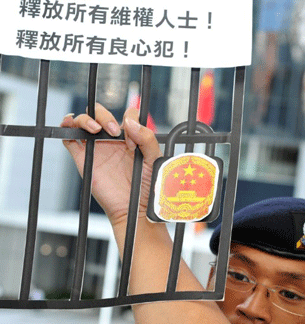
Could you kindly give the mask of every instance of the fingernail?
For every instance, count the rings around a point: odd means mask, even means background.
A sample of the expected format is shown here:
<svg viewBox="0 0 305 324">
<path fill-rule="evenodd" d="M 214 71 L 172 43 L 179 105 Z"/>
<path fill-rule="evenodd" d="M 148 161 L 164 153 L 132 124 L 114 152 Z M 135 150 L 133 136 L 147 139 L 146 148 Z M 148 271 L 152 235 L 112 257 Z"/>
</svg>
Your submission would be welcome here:
<svg viewBox="0 0 305 324">
<path fill-rule="evenodd" d="M 65 119 L 71 117 L 72 117 L 76 114 L 72 113 L 69 113 L 65 115 L 64 118 Z"/>
<path fill-rule="evenodd" d="M 62 121 L 60 125 L 62 128 L 62 126 L 67 119 L 72 118 L 73 118 L 74 114 L 75 113 L 70 113 L 64 116 Z"/>
<path fill-rule="evenodd" d="M 87 125 L 92 131 L 97 132 L 95 131 L 100 131 L 102 127 L 101 126 L 100 124 L 99 124 L 95 121 L 91 119 L 90 118 L 87 122 Z"/>
<path fill-rule="evenodd" d="M 107 125 L 107 129 L 110 134 L 110 135 L 115 136 L 119 136 L 121 134 L 121 130 L 119 126 L 114 122 L 109 122 Z"/>
<path fill-rule="evenodd" d="M 134 151 L 136 147 L 136 145 L 130 138 L 126 138 L 126 144 L 128 148 L 130 151 Z"/>
<path fill-rule="evenodd" d="M 131 129 L 132 131 L 136 132 L 140 131 L 141 125 L 133 120 L 129 118 L 126 118 L 125 121 L 127 125 L 127 127 Z"/>
</svg>

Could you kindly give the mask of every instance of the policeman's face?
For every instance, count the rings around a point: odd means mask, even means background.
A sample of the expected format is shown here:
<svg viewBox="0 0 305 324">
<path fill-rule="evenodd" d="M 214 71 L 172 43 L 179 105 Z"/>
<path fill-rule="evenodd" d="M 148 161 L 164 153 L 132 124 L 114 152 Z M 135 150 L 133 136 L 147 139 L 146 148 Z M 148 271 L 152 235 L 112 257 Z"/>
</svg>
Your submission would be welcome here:
<svg viewBox="0 0 305 324">
<path fill-rule="evenodd" d="M 265 287 L 283 286 L 295 291 L 305 292 L 305 261 L 295 260 L 283 258 L 269 254 L 253 248 L 238 244 L 232 244 L 231 253 L 235 259 L 233 263 L 237 264 L 236 268 L 241 268 L 259 283 L 255 288 L 246 293 L 227 288 L 225 294 L 225 301 L 217 303 L 232 324 L 246 324 L 250 323 L 259 324 L 283 324 L 294 323 L 305 324 L 305 316 L 301 317 L 287 312 L 272 304 L 269 290 Z"/>
</svg>

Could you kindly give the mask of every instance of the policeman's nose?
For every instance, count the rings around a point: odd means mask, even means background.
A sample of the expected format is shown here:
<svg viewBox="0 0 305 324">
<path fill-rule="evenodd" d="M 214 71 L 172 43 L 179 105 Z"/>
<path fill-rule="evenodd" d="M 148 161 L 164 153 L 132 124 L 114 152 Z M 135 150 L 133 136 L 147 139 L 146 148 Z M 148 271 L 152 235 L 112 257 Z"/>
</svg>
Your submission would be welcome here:
<svg viewBox="0 0 305 324">
<path fill-rule="evenodd" d="M 272 305 L 270 301 L 268 289 L 262 285 L 258 285 L 250 292 L 248 296 L 244 301 L 244 302 L 240 304 L 236 307 L 236 311 L 241 318 L 246 319 L 251 323 L 260 324 L 258 323 L 266 324 L 271 323 L 272 318 L 271 317 L 271 312 L 270 312 Z"/>
</svg>

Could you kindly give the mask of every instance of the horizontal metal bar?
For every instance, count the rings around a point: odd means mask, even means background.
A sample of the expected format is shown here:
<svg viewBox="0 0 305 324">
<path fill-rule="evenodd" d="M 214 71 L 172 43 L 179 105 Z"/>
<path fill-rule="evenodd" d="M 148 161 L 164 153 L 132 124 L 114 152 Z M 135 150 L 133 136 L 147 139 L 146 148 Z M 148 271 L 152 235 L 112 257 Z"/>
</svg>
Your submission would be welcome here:
<svg viewBox="0 0 305 324">
<path fill-rule="evenodd" d="M 61 139 L 74 140 L 72 139 L 90 140 L 94 139 L 95 140 L 124 140 L 124 132 L 118 137 L 113 137 L 111 136 L 103 130 L 95 135 L 89 133 L 84 130 L 80 129 L 72 128 L 50 127 L 45 127 L 41 129 L 38 129 L 34 126 L 2 125 L 1 123 L 0 128 L 0 136 L 30 137 L 39 137 L 57 139 Z M 177 140 L 175 141 L 177 144 L 194 143 L 230 143 L 231 134 L 223 132 L 224 133 L 202 134 L 197 133 L 194 135 L 187 135 L 185 134 L 177 136 Z M 159 143 L 164 144 L 166 141 L 168 134 L 156 134 L 156 137 Z"/>
<path fill-rule="evenodd" d="M 67 300 L 44 300 L 34 301 L 30 300 L 26 301 L 10 300 L 0 300 L 0 308 L 13 309 L 78 309 L 97 308 L 118 306 L 131 305 L 148 302 L 178 300 L 223 300 L 223 294 L 212 291 L 186 291 L 182 292 L 177 292 L 144 294 L 111 298 L 88 300 L 77 300 L 73 301 Z"/>
</svg>

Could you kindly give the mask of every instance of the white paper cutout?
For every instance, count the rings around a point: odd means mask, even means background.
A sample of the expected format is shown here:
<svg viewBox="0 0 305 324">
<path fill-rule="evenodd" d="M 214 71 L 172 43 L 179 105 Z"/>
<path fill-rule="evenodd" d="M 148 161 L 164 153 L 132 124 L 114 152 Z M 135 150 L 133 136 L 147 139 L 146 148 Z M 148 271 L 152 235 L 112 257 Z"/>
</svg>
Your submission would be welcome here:
<svg viewBox="0 0 305 324">
<path fill-rule="evenodd" d="M 85 62 L 124 64 L 144 64 L 170 66 L 209 67 L 229 67 L 247 65 L 251 65 L 252 27 L 252 0 L 218 0 L 200 1 L 190 0 L 177 3 L 173 1 L 107 0 L 102 1 L 94 0 L 18 0 L 10 1 L 0 0 L 0 21 L 1 25 L 0 42 L 0 53 L 10 55 L 17 55 L 32 58 Z"/>
</svg>

